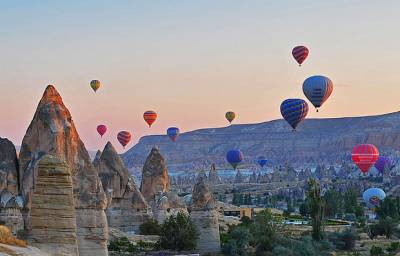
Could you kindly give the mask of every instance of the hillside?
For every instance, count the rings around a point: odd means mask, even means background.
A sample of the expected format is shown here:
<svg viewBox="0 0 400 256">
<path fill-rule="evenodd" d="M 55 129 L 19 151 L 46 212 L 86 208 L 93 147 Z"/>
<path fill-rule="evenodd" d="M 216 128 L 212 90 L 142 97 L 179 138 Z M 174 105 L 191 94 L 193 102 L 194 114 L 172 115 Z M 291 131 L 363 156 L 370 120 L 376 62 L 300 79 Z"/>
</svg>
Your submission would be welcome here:
<svg viewBox="0 0 400 256">
<path fill-rule="evenodd" d="M 349 160 L 350 152 L 353 146 L 358 143 L 374 143 L 381 152 L 398 150 L 400 143 L 400 112 L 374 116 L 319 119 L 308 119 L 301 124 L 297 132 L 292 132 L 288 124 L 283 120 L 275 120 L 257 124 L 243 124 L 220 128 L 201 129 L 181 134 L 176 143 L 172 143 L 167 136 L 156 135 L 143 137 L 138 143 L 123 155 L 123 159 L 128 167 L 138 167 L 142 165 L 151 148 L 157 144 L 161 152 L 165 157 L 170 168 L 183 169 L 189 169 L 195 167 L 207 167 L 214 162 L 220 165 L 224 165 L 226 151 L 233 148 L 240 148 L 245 156 L 245 163 L 253 163 L 256 158 L 261 155 L 265 156 L 276 164 L 280 164 L 286 161 L 299 165 L 324 161 L 332 163 L 338 161 Z"/>
</svg>

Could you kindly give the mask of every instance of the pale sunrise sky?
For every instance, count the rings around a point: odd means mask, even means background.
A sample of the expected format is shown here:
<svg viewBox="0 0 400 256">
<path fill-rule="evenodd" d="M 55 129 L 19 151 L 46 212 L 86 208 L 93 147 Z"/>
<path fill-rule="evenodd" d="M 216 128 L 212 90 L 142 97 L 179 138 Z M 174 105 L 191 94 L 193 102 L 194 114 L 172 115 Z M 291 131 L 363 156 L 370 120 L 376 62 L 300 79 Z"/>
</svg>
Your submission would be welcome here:
<svg viewBox="0 0 400 256">
<path fill-rule="evenodd" d="M 0 1 L 0 137 L 7 137 L 19 146 L 32 118 L 36 107 L 47 84 L 54 84 L 71 112 L 81 138 L 89 150 L 102 149 L 107 140 L 111 140 L 120 152 L 124 152 L 116 140 L 116 133 L 120 130 L 132 131 L 134 141 L 126 147 L 132 147 L 142 135 L 163 134 L 169 126 L 178 126 L 183 132 L 200 128 L 226 126 L 225 111 L 232 110 L 239 114 L 235 123 L 255 123 L 281 118 L 279 107 L 284 98 L 303 97 L 302 84 L 307 77 L 320 74 L 328 76 L 334 83 L 334 92 L 318 114 L 312 109 L 307 117 L 316 118 L 368 115 L 398 111 L 400 104 L 400 1 L 288 1 L 237 1 L 233 0 L 171 1 Z M 311 54 L 300 69 L 293 59 L 290 51 L 297 45 L 307 45 Z M 150 130 L 141 117 L 145 110 L 155 110 L 160 116 Z M 92 79 L 99 79 L 104 86 L 95 94 L 88 85 Z M 110 129 L 102 140 L 96 132 L 97 124 L 106 124 Z"/>
</svg>

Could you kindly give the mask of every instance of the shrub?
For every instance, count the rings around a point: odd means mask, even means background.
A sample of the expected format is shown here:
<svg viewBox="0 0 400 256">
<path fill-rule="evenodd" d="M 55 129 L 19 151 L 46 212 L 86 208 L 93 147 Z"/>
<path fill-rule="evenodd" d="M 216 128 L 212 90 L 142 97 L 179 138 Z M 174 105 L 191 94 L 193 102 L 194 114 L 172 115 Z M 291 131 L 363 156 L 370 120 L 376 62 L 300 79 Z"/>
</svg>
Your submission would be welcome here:
<svg viewBox="0 0 400 256">
<path fill-rule="evenodd" d="M 25 247 L 27 246 L 26 242 L 18 239 L 12 235 L 10 230 L 5 226 L 0 225 L 0 243 L 6 244 L 9 245 L 13 245 L 21 247 Z"/>
<path fill-rule="evenodd" d="M 192 250 L 196 248 L 197 243 L 199 236 L 198 230 L 193 222 L 187 214 L 179 213 L 175 216 L 170 216 L 164 223 L 161 227 L 160 238 L 160 244 L 161 248 L 165 249 L 180 250 Z"/>
<path fill-rule="evenodd" d="M 108 246 L 108 250 L 110 251 L 121 252 L 127 252 L 136 253 L 140 250 L 130 242 L 127 237 L 121 237 L 123 238 L 119 238 L 112 240 Z"/>
<path fill-rule="evenodd" d="M 342 250 L 352 250 L 355 246 L 356 241 L 358 237 L 355 231 L 351 229 L 348 229 L 340 233 L 333 233 L 329 234 L 328 239 L 334 244 L 337 249 Z"/>
<path fill-rule="evenodd" d="M 370 250 L 370 255 L 373 256 L 384 256 L 385 254 L 382 248 L 380 247 L 374 246 L 374 244 Z"/>
<path fill-rule="evenodd" d="M 247 253 L 249 245 L 250 238 L 250 234 L 247 228 L 241 227 L 236 227 L 230 234 L 230 238 L 231 238 L 228 243 L 224 245 L 223 251 L 225 255 L 236 256 L 243 256 L 248 255 Z"/>
<path fill-rule="evenodd" d="M 139 231 L 141 235 L 160 235 L 161 229 L 161 225 L 158 224 L 157 220 L 151 219 L 144 223 L 139 226 Z"/>
</svg>

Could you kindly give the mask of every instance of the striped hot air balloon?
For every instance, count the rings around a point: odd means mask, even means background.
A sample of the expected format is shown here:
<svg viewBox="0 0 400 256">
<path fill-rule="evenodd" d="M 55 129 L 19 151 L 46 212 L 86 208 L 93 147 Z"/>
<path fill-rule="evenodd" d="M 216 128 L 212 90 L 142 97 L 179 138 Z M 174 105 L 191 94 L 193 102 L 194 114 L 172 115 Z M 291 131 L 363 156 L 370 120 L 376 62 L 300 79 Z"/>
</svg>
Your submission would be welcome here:
<svg viewBox="0 0 400 256">
<path fill-rule="evenodd" d="M 178 135 L 179 137 L 180 132 L 178 128 L 176 127 L 171 127 L 167 129 L 167 134 L 172 141 L 175 142 L 176 142 Z"/>
<path fill-rule="evenodd" d="M 229 122 L 229 123 L 233 123 L 231 122 L 235 119 L 236 115 L 234 112 L 230 111 L 226 112 L 225 116 L 226 118 Z"/>
<path fill-rule="evenodd" d="M 233 150 L 229 150 L 226 155 L 226 160 L 227 158 L 228 163 L 230 163 L 233 168 L 236 169 L 239 164 L 243 161 L 243 155 L 241 151 L 237 149 L 231 149 Z"/>
<path fill-rule="evenodd" d="M 385 199 L 386 195 L 384 191 L 382 189 L 378 188 L 370 188 L 363 192 L 363 199 L 369 208 L 375 208 Z"/>
<path fill-rule="evenodd" d="M 99 80 L 92 80 L 90 83 L 91 88 L 94 90 L 95 93 L 101 86 L 101 84 Z"/>
<path fill-rule="evenodd" d="M 291 126 L 293 129 L 294 132 L 299 123 L 303 121 L 308 113 L 308 103 L 301 99 L 286 99 L 281 103 L 280 110 L 283 117 Z"/>
<path fill-rule="evenodd" d="M 157 117 L 157 113 L 153 111 L 146 111 L 143 115 L 143 117 L 145 121 L 149 126 L 150 128 L 152 124 L 156 121 Z"/>
<path fill-rule="evenodd" d="M 300 67 L 302 63 L 303 63 L 308 56 L 309 52 L 308 48 L 304 46 L 297 46 L 293 48 L 292 53 L 293 56 L 296 61 L 297 61 Z"/>
<path fill-rule="evenodd" d="M 328 99 L 331 94 L 333 90 L 333 84 L 331 80 L 327 77 L 319 75 L 315 76 L 312 76 L 306 79 L 303 83 L 303 91 L 305 95 L 312 104 L 313 104 L 316 109 L 317 107 L 317 111 L 318 113 L 318 108 L 321 107 L 324 102 Z"/>
<path fill-rule="evenodd" d="M 126 131 L 120 131 L 117 136 L 117 138 L 121 145 L 125 148 L 125 146 L 129 143 L 131 139 L 131 135 L 130 132 Z"/>
<path fill-rule="evenodd" d="M 379 157 L 379 152 L 377 148 L 372 144 L 359 144 L 354 147 L 352 151 L 352 159 L 353 161 L 359 168 L 363 173 L 367 173 L 369 169 L 373 166 L 378 159 Z"/>
<path fill-rule="evenodd" d="M 106 133 L 107 129 L 108 128 L 104 125 L 98 125 L 97 127 L 97 131 L 101 137 Z"/>
</svg>

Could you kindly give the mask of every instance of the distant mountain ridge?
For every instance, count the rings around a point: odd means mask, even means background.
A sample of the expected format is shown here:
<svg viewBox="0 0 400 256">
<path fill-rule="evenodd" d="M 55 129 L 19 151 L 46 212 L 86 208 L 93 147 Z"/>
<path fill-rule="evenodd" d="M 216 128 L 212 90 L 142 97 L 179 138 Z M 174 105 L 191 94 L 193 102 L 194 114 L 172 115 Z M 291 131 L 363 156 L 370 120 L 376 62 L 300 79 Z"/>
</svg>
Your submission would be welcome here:
<svg viewBox="0 0 400 256">
<path fill-rule="evenodd" d="M 181 134 L 176 143 L 172 143 L 167 136 L 158 135 L 142 137 L 136 145 L 122 155 L 126 165 L 130 168 L 142 166 L 146 157 L 154 145 L 158 146 L 161 153 L 165 156 L 168 167 L 176 169 L 184 169 L 208 167 L 213 163 L 220 165 L 225 165 L 225 155 L 228 150 L 234 148 L 239 148 L 245 156 L 244 163 L 253 164 L 256 158 L 261 155 L 265 156 L 275 164 L 282 164 L 287 161 L 293 164 L 303 164 L 321 162 L 327 162 L 331 163 L 349 160 L 351 150 L 357 143 L 371 143 L 377 146 L 380 152 L 386 152 L 400 150 L 400 112 L 372 116 L 316 119 L 306 119 L 298 128 L 298 132 L 293 132 L 290 126 L 282 119 L 255 124 L 242 124 L 219 128 L 200 129 Z"/>
</svg>

